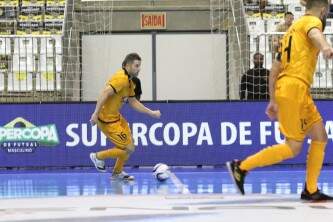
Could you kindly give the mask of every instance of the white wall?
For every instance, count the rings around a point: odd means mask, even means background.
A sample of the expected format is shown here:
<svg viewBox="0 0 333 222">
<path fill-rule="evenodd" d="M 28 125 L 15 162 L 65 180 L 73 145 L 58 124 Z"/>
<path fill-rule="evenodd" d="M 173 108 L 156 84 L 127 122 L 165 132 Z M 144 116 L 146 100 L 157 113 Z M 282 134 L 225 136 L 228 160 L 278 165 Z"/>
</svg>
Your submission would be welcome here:
<svg viewBox="0 0 333 222">
<path fill-rule="evenodd" d="M 207 100 L 226 99 L 226 36 L 222 34 L 157 34 L 156 39 L 156 78 L 157 100 Z M 152 63 L 152 34 L 118 35 L 84 35 L 82 41 L 82 70 L 83 74 L 82 79 L 83 101 L 94 101 L 110 75 L 120 68 L 122 61 L 126 54 L 133 52 L 139 53 L 143 57 L 142 70 L 140 76 L 143 91 L 142 100 L 153 100 Z"/>
<path fill-rule="evenodd" d="M 156 51 L 157 57 L 157 100 L 214 100 L 226 98 L 226 39 L 225 35 L 199 34 L 159 34 L 156 39 L 157 45 Z"/>
<path fill-rule="evenodd" d="M 119 69 L 121 69 L 121 65 L 126 55 L 132 52 L 137 52 L 142 58 L 142 69 L 139 77 L 141 81 L 142 89 L 143 93 L 142 98 L 144 100 L 152 100 L 152 43 L 152 36 L 148 34 L 124 35 L 114 35 L 84 35 L 82 38 L 82 79 L 83 101 L 95 101 L 110 76 Z"/>
</svg>

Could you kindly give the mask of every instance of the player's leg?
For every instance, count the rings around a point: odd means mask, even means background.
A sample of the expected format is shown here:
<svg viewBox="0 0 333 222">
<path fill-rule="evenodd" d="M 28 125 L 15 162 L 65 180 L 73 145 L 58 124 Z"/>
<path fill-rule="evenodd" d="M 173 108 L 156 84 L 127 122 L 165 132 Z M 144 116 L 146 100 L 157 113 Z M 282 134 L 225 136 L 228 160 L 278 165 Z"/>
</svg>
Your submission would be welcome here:
<svg viewBox="0 0 333 222">
<path fill-rule="evenodd" d="M 133 143 L 130 143 L 130 144 L 123 148 L 126 153 L 127 154 L 121 157 L 117 158 L 113 171 L 112 175 L 112 179 L 128 180 L 132 180 L 136 179 L 132 176 L 127 174 L 123 169 L 124 166 L 127 161 L 132 153 L 134 152 L 135 147 Z"/>
<path fill-rule="evenodd" d="M 244 194 L 244 180 L 247 172 L 256 168 L 259 167 L 269 166 L 297 156 L 301 152 L 303 141 L 305 137 L 305 133 L 299 122 L 302 111 L 303 105 L 302 101 L 295 101 L 295 99 L 301 96 L 300 88 L 294 85 L 290 86 L 286 85 L 290 82 L 286 82 L 279 86 L 276 95 L 276 101 L 278 105 L 278 118 L 280 126 L 280 129 L 287 139 L 284 144 L 278 144 L 271 146 L 269 146 L 255 154 L 248 157 L 242 161 L 232 161 L 227 163 L 227 166 L 233 180 L 240 193 Z M 294 112 L 290 112 L 291 109 Z"/>
<path fill-rule="evenodd" d="M 112 142 L 122 151 L 122 155 L 118 156 L 116 160 L 116 162 L 114 166 L 112 175 L 112 179 L 129 180 L 134 180 L 134 177 L 129 175 L 125 172 L 124 173 L 123 168 L 125 164 L 129 158 L 132 153 L 134 152 L 135 148 L 132 138 L 131 131 L 128 122 L 121 116 L 120 120 L 114 128 L 111 137 Z"/>
<path fill-rule="evenodd" d="M 311 139 L 311 143 L 308 150 L 307 162 L 306 177 L 306 182 L 304 190 L 301 195 L 301 199 L 308 200 L 333 200 L 333 198 L 326 195 L 320 192 L 317 187 L 318 178 L 321 170 L 324 158 L 327 141 L 327 135 L 322 119 L 311 98 L 308 108 L 310 117 L 306 119 L 309 123 L 308 135 Z"/>
<path fill-rule="evenodd" d="M 111 158 L 116 159 L 116 162 L 114 166 L 112 175 L 112 179 L 133 180 L 134 180 L 134 177 L 129 175 L 123 171 L 123 167 L 126 162 L 129 158 L 130 154 L 129 150 L 133 150 L 134 149 L 129 147 L 134 147 L 134 145 L 128 145 L 130 146 L 114 147 L 114 148 L 98 152 L 99 153 L 92 153 L 90 156 L 95 165 L 95 166 L 99 171 L 103 172 L 107 171 L 105 169 L 105 164 L 104 160 Z"/>
<path fill-rule="evenodd" d="M 297 156 L 300 152 L 301 151 L 303 142 L 302 141 L 298 141 L 291 139 L 286 139 L 285 143 L 283 144 L 278 144 L 271 146 L 270 146 L 247 158 L 243 161 L 242 161 L 240 165 L 240 169 L 244 171 L 249 171 L 254 169 L 258 167 L 270 166 L 271 165 L 279 163 L 287 159 L 293 158 L 293 157 Z"/>
<path fill-rule="evenodd" d="M 126 151 L 118 145 L 110 149 L 104 150 L 96 153 L 96 155 L 97 159 L 101 160 L 105 160 L 110 158 L 115 159 L 120 157 L 124 158 L 126 155 Z"/>
<path fill-rule="evenodd" d="M 311 193 L 313 193 L 318 190 L 317 189 L 317 180 L 319 176 L 323 162 L 325 153 L 325 150 L 327 142 L 327 135 L 323 124 L 321 120 L 313 125 L 309 132 L 309 135 L 311 139 L 311 143 L 308 150 L 307 162 L 306 183 L 307 190 Z"/>
<path fill-rule="evenodd" d="M 298 155 L 301 151 L 303 142 L 298 141 L 291 139 L 286 139 L 286 142 L 283 144 L 278 144 L 271 146 L 267 147 L 253 155 L 249 156 L 245 160 L 241 161 L 235 160 L 227 163 L 227 167 L 235 184 L 238 189 L 240 193 L 244 195 L 245 191 L 244 190 L 244 182 L 247 172 L 256 168 L 261 167 L 273 165 L 294 157 Z"/>
<path fill-rule="evenodd" d="M 120 158 L 121 159 L 125 159 L 127 155 L 126 147 L 130 142 L 131 144 L 131 140 L 128 140 L 128 137 L 130 137 L 130 133 L 128 133 L 126 129 L 124 131 L 123 127 L 124 128 L 120 121 L 115 123 L 110 124 L 106 124 L 101 122 L 98 122 L 98 126 L 101 131 L 108 137 L 115 146 L 115 147 L 95 153 L 90 153 L 90 157 L 95 166 L 97 170 L 102 172 L 106 172 L 105 165 L 105 160 L 111 158 L 116 159 Z"/>
<path fill-rule="evenodd" d="M 92 153 L 90 154 L 90 158 L 94 164 L 96 169 L 101 172 L 106 172 L 105 161 L 107 159 L 111 158 L 115 159 L 120 158 L 125 158 L 126 154 L 127 154 L 126 151 L 116 146 L 113 148 L 101 151 L 96 153 Z"/>
</svg>

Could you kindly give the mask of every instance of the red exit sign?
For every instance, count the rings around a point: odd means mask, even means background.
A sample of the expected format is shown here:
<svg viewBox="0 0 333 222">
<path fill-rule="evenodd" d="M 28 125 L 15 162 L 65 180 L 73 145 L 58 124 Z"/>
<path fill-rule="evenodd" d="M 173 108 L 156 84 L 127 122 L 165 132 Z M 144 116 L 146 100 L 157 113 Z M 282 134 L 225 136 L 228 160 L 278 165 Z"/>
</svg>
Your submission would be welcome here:
<svg viewBox="0 0 333 222">
<path fill-rule="evenodd" d="M 141 29 L 148 30 L 157 30 L 166 29 L 166 13 L 160 12 L 156 12 L 152 13 L 141 13 Z"/>
</svg>

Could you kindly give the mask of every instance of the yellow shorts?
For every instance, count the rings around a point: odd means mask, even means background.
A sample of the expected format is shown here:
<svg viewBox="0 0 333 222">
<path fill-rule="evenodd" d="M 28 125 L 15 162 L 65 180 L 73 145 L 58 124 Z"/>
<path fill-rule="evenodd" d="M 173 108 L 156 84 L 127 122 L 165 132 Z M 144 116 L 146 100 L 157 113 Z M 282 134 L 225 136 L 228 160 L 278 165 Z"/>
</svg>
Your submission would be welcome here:
<svg viewBox="0 0 333 222">
<path fill-rule="evenodd" d="M 322 121 L 322 118 L 315 105 L 310 93 L 310 90 L 308 86 L 300 80 L 294 78 L 288 77 L 282 77 L 281 79 L 277 80 L 276 85 L 275 97 L 278 105 L 278 119 L 280 127 L 280 130 L 286 138 L 293 139 L 297 141 L 303 141 L 309 131 L 315 122 Z"/>
<path fill-rule="evenodd" d="M 99 120 L 97 124 L 99 129 L 105 134 L 107 138 L 111 140 L 111 141 L 116 147 L 124 149 L 125 148 L 129 145 L 133 143 L 131 132 L 129 125 L 125 118 L 123 118 L 120 114 L 120 118 L 119 121 L 108 123 L 101 120 Z"/>
</svg>

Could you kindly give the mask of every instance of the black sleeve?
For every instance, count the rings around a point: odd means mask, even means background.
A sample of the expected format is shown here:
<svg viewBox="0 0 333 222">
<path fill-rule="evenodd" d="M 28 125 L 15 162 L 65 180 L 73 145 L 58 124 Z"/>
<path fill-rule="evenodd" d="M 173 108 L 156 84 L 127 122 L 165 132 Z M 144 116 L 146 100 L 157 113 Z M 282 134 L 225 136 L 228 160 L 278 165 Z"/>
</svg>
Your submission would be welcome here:
<svg viewBox="0 0 333 222">
<path fill-rule="evenodd" d="M 141 86 L 141 82 L 139 78 L 135 77 L 132 79 L 132 80 L 135 86 L 134 93 L 135 91 L 135 96 L 138 97 L 136 96 L 141 96 L 142 92 Z"/>
<path fill-rule="evenodd" d="M 142 92 L 141 83 L 140 79 L 137 78 L 137 80 L 135 90 L 135 94 L 139 96 L 141 96 Z"/>
</svg>

